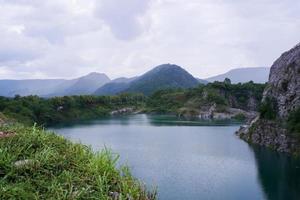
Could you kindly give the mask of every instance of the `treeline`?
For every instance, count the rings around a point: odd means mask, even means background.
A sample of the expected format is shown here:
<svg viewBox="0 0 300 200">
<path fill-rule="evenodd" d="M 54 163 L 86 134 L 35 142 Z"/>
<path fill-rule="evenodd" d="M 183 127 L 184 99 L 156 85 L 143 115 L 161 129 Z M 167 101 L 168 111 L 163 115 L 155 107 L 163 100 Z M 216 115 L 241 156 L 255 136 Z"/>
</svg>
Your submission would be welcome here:
<svg viewBox="0 0 300 200">
<path fill-rule="evenodd" d="M 136 107 L 143 106 L 145 99 L 144 95 L 138 94 L 123 94 L 116 96 L 70 96 L 50 98 L 48 99 L 35 96 L 28 96 L 24 97 L 16 96 L 13 98 L 0 97 L 0 111 L 6 116 L 26 124 L 35 122 L 41 125 L 50 125 L 79 120 L 95 119 L 96 118 L 108 115 L 112 110 L 128 106 L 134 106 Z"/>
<path fill-rule="evenodd" d="M 252 111 L 258 109 L 258 105 L 262 98 L 263 91 L 266 85 L 250 82 L 242 84 L 232 84 L 227 78 L 224 82 L 217 82 L 206 84 L 201 84 L 195 88 L 185 89 L 168 89 L 160 90 L 148 97 L 141 94 L 132 94 L 128 93 L 115 96 L 71 96 L 48 98 L 43 98 L 36 96 L 29 96 L 25 97 L 17 96 L 13 98 L 0 97 L 0 110 L 5 116 L 27 124 L 35 122 L 41 125 L 49 126 L 54 124 L 75 121 L 93 119 L 109 115 L 111 111 L 126 107 L 133 107 L 142 110 L 147 113 L 172 113 L 176 114 L 187 111 L 193 113 L 197 113 L 201 108 L 216 105 L 218 111 L 223 112 L 229 107 Z"/>
</svg>

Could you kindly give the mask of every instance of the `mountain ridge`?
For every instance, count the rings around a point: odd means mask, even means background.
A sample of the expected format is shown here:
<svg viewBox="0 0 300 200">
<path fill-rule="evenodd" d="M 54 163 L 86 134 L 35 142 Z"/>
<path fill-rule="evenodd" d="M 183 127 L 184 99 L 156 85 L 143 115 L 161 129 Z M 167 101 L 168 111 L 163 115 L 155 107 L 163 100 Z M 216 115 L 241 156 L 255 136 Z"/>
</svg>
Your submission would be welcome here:
<svg viewBox="0 0 300 200">
<path fill-rule="evenodd" d="M 247 82 L 252 81 L 256 83 L 264 83 L 268 81 L 270 68 L 268 67 L 246 67 L 242 68 L 236 68 L 228 71 L 222 74 L 221 74 L 207 78 L 204 80 L 211 82 L 218 81 L 222 81 L 226 78 L 228 78 L 230 79 L 232 83 L 239 83 L 239 82 L 243 83 Z"/>
<path fill-rule="evenodd" d="M 148 71 L 140 76 L 131 77 L 131 78 L 122 77 L 111 80 L 105 73 L 92 72 L 84 76 L 72 79 L 25 79 L 21 80 L 7 79 L 0 80 L 0 96 L 14 97 L 16 95 L 26 96 L 31 95 L 36 95 L 44 97 L 48 97 L 72 95 L 113 95 L 125 92 L 140 92 L 148 95 L 159 89 L 174 88 L 182 88 L 193 87 L 199 84 L 206 84 L 210 81 L 223 81 L 226 77 L 230 78 L 233 83 L 237 83 L 237 80 L 226 73 L 206 79 L 206 80 L 197 78 L 178 65 L 172 64 L 162 64 Z M 237 68 L 229 71 L 230 72 L 241 71 L 248 76 L 241 82 L 247 82 L 251 80 L 258 82 L 256 78 L 258 73 L 265 79 L 268 75 L 269 68 L 261 67 L 254 68 Z M 261 73 L 255 72 L 256 69 L 264 71 Z M 245 70 L 253 71 L 245 73 Z M 243 78 L 243 76 L 238 76 L 239 78 Z"/>
</svg>

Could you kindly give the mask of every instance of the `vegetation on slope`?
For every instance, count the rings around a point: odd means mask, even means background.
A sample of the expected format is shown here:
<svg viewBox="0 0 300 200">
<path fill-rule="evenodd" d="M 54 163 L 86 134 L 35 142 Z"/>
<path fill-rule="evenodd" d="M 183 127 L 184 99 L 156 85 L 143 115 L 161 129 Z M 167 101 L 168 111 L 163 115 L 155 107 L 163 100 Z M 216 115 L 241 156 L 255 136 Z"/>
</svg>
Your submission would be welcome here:
<svg viewBox="0 0 300 200">
<path fill-rule="evenodd" d="M 216 103 L 217 110 L 221 111 L 228 107 L 239 108 L 245 110 L 256 110 L 258 105 L 261 100 L 263 91 L 265 87 L 265 84 L 258 84 L 251 82 L 246 83 L 242 84 L 231 84 L 229 78 L 223 82 L 216 82 L 205 85 L 200 84 L 198 87 L 187 89 L 173 89 L 161 90 L 156 92 L 151 96 L 149 98 L 147 102 L 147 109 L 151 111 L 163 113 L 174 112 L 179 112 L 184 109 L 189 110 L 194 110 L 202 108 L 200 107 L 210 106 Z M 250 102 L 253 101 L 254 105 Z"/>
<path fill-rule="evenodd" d="M 137 199 L 141 200 L 148 199 L 155 199 L 155 193 L 148 193 L 142 184 L 132 177 L 127 167 L 124 166 L 117 168 L 116 163 L 119 157 L 104 149 L 99 153 L 95 153 L 88 147 L 78 144 L 74 144 L 60 136 L 35 128 L 28 128 L 21 125 L 0 127 L 0 132 L 11 133 L 10 137 L 0 137 L 0 199 L 102 199 Z"/>
</svg>

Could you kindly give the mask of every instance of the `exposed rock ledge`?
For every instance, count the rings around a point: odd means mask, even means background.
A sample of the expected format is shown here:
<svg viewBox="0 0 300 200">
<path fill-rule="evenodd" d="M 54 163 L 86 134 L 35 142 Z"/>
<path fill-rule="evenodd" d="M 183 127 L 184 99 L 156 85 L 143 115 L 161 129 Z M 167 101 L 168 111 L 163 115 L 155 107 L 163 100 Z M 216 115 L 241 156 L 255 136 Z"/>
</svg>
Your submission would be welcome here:
<svg viewBox="0 0 300 200">
<path fill-rule="evenodd" d="M 179 110 L 179 116 L 182 116 L 188 118 L 198 118 L 202 120 L 221 120 L 234 119 L 239 115 L 243 117 L 248 123 L 252 120 L 257 116 L 257 112 L 253 111 L 246 111 L 241 109 L 228 107 L 222 111 L 218 110 L 215 103 L 211 106 L 206 107 L 204 106 L 198 109 L 189 109 L 183 108 Z"/>
<path fill-rule="evenodd" d="M 291 153 L 300 152 L 300 148 L 299 143 L 296 138 L 289 134 L 286 129 L 280 126 L 280 124 L 274 121 L 258 119 L 260 118 L 258 117 L 252 121 L 250 125 L 246 125 L 241 127 L 236 133 L 240 138 L 250 143 L 259 144 L 259 145 L 268 147 L 280 152 Z"/>
</svg>

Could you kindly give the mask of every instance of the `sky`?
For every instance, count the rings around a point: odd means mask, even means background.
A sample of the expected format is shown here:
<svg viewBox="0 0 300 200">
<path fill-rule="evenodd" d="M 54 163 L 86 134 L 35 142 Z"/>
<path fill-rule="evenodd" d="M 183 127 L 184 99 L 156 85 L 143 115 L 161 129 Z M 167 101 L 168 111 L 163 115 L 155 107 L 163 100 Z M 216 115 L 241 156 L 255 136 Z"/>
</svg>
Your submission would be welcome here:
<svg viewBox="0 0 300 200">
<path fill-rule="evenodd" d="M 195 76 L 200 78 L 204 78 L 222 73 L 237 67 L 251 67 L 270 66 L 283 52 L 288 50 L 300 42 L 300 0 L 178 0 L 15 0 L 0 0 L 0 79 L 58 78 L 69 78 L 78 77 L 93 72 L 105 73 L 112 78 L 137 76 L 160 64 L 169 63 L 180 65 Z"/>
</svg>

